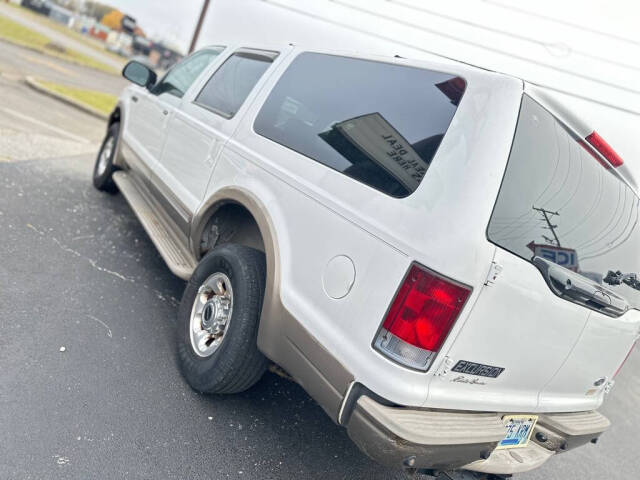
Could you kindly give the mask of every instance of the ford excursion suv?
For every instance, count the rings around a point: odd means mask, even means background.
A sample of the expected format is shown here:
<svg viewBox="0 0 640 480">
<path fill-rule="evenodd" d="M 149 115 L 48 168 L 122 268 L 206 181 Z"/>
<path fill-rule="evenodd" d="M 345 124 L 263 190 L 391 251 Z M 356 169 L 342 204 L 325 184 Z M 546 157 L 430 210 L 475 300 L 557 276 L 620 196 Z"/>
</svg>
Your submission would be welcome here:
<svg viewBox="0 0 640 480">
<path fill-rule="evenodd" d="M 436 57 L 429 61 L 306 50 L 298 46 L 226 45 L 206 47 L 184 59 L 160 79 L 142 63 L 130 62 L 122 72 L 133 84 L 124 91 L 108 122 L 108 129 L 95 165 L 93 183 L 98 189 L 123 193 L 171 271 L 188 282 L 178 312 L 178 353 L 184 378 L 197 392 L 234 393 L 250 388 L 273 362 L 292 376 L 365 453 L 382 464 L 436 475 L 442 472 L 496 478 L 534 469 L 556 455 L 597 440 L 610 423 L 598 410 L 640 333 L 640 239 L 638 186 L 620 155 L 595 131 L 535 86 L 516 78 Z"/>
</svg>

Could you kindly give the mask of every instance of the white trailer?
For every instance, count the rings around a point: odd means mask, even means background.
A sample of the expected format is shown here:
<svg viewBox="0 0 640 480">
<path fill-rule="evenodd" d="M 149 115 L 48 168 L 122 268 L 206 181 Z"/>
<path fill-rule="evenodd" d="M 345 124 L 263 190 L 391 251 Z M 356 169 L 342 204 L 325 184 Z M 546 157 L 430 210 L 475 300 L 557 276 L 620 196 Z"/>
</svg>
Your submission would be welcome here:
<svg viewBox="0 0 640 480">
<path fill-rule="evenodd" d="M 555 97 L 600 132 L 617 150 L 630 168 L 640 173 L 640 146 L 636 139 L 640 126 L 640 38 L 636 20 L 640 14 L 640 6 L 623 0 L 613 0 L 604 4 L 595 0 L 558 2 L 542 0 L 533 4 L 518 4 L 500 0 L 458 0 L 454 2 L 429 2 L 418 0 L 217 0 L 211 4 L 200 41 L 200 45 L 233 41 L 244 42 L 289 42 L 306 46 L 426 59 L 439 55 L 520 77 L 547 89 L 550 96 Z"/>
</svg>

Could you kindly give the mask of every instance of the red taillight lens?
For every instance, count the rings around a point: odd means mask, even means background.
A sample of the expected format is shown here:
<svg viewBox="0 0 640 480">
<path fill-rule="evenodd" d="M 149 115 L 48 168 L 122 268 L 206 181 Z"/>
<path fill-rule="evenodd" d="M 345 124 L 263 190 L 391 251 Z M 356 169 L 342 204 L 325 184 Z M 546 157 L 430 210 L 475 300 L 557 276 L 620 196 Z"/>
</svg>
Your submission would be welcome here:
<svg viewBox="0 0 640 480">
<path fill-rule="evenodd" d="M 624 164 L 622 159 L 615 151 L 598 133 L 594 131 L 584 139 L 597 151 L 614 167 L 618 167 Z"/>
<path fill-rule="evenodd" d="M 427 370 L 434 355 L 438 352 L 470 293 L 470 289 L 463 287 L 434 274 L 417 265 L 413 265 L 396 295 L 375 341 L 376 348 L 387 355 L 404 364 L 416 368 Z"/>
</svg>

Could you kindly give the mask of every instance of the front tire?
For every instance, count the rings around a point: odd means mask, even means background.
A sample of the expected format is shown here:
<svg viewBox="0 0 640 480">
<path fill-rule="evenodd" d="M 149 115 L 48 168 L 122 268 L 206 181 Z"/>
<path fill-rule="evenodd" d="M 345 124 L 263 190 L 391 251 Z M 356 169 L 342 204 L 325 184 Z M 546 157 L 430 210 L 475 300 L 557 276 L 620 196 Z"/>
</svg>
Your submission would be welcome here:
<svg viewBox="0 0 640 480">
<path fill-rule="evenodd" d="M 117 168 L 113 163 L 115 157 L 120 129 L 119 123 L 114 123 L 108 128 L 107 133 L 103 141 L 96 160 L 93 172 L 93 184 L 96 189 L 107 192 L 114 193 L 118 191 L 116 184 L 113 182 L 112 175 Z"/>
<path fill-rule="evenodd" d="M 185 289 L 178 313 L 178 357 L 182 374 L 193 389 L 206 393 L 237 393 L 248 389 L 260 379 L 267 367 L 267 360 L 257 347 L 257 335 L 264 294 L 266 272 L 265 257 L 262 252 L 242 245 L 226 244 L 211 250 L 199 263 Z"/>
</svg>

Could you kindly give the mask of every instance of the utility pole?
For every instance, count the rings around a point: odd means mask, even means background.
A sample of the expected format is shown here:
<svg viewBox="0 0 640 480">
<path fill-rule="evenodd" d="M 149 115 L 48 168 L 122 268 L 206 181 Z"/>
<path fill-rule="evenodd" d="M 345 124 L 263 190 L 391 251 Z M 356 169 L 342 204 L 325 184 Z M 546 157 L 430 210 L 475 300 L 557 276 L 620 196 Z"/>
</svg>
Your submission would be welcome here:
<svg viewBox="0 0 640 480">
<path fill-rule="evenodd" d="M 559 213 L 544 209 L 545 208 L 539 208 L 532 206 L 533 210 L 540 212 L 548 226 L 543 228 L 550 230 L 553 235 L 554 239 L 552 239 L 544 235 L 543 234 L 543 238 L 550 243 L 554 240 L 557 247 L 561 247 L 559 239 L 554 229 L 558 226 L 552 224 L 550 218 L 551 217 L 559 215 Z"/>
<path fill-rule="evenodd" d="M 201 11 L 197 25 L 193 35 L 192 39 L 188 53 L 192 53 L 195 49 L 196 44 L 207 12 L 209 6 L 210 0 L 204 0 L 203 6 Z"/>
</svg>

